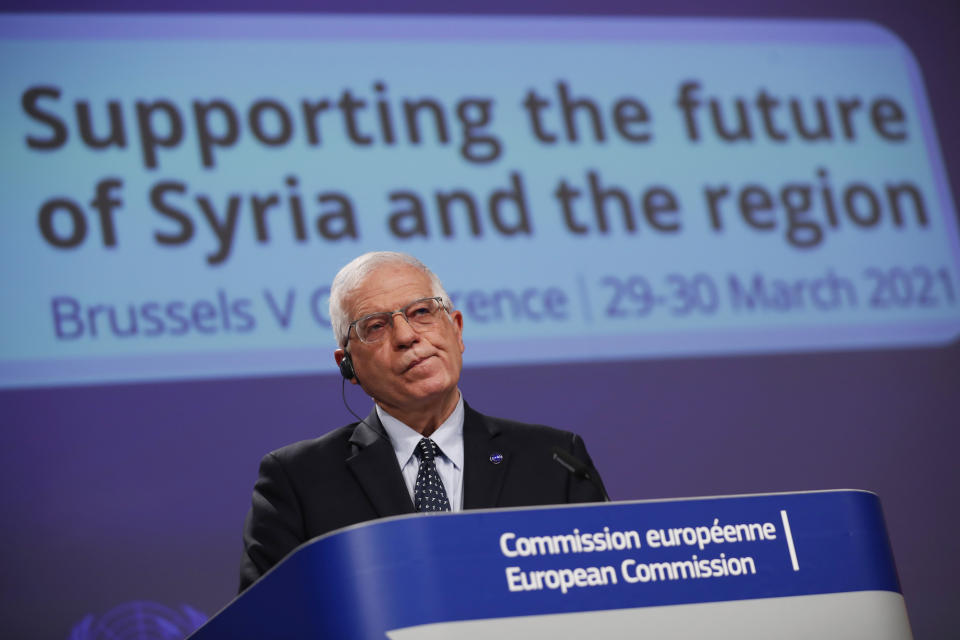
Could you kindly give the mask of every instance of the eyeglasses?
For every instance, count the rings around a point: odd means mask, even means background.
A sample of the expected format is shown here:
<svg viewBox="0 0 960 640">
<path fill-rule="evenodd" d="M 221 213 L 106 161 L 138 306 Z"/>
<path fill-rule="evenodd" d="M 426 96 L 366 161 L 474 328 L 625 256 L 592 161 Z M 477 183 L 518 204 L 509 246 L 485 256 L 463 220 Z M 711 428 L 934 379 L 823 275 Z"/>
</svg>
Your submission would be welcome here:
<svg viewBox="0 0 960 640">
<path fill-rule="evenodd" d="M 445 310 L 441 296 L 418 299 L 397 310 L 373 313 L 362 317 L 352 322 L 348 328 L 347 337 L 351 328 L 356 328 L 357 335 L 362 342 L 370 344 L 379 342 L 391 334 L 394 327 L 393 317 L 400 313 L 414 330 L 424 329 L 436 323 L 441 309 Z"/>
</svg>

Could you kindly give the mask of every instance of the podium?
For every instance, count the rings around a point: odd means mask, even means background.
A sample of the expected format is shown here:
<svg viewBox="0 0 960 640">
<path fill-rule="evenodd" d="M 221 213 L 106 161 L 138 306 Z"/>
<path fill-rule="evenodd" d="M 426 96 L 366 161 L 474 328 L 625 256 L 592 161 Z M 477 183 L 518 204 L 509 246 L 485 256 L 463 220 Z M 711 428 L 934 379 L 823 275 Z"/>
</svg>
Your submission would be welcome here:
<svg viewBox="0 0 960 640">
<path fill-rule="evenodd" d="M 306 542 L 194 633 L 191 640 L 289 639 L 380 640 L 568 639 L 689 638 L 784 639 L 822 637 L 902 640 L 912 637 L 878 498 L 869 492 L 847 490 L 475 511 L 399 516 L 348 527 Z"/>
</svg>

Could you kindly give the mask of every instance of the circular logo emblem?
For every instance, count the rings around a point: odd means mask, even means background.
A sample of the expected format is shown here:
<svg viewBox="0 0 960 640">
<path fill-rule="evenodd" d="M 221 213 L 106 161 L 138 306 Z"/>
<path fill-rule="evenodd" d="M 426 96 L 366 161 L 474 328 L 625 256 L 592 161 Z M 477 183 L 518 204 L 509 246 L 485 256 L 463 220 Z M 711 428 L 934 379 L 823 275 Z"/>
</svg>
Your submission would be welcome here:
<svg viewBox="0 0 960 640">
<path fill-rule="evenodd" d="M 207 619 L 206 615 L 186 605 L 182 605 L 176 610 L 154 602 L 144 601 L 135 601 L 119 605 L 98 618 L 91 614 L 84 617 L 70 632 L 69 640 L 181 640 L 201 626 Z"/>
</svg>

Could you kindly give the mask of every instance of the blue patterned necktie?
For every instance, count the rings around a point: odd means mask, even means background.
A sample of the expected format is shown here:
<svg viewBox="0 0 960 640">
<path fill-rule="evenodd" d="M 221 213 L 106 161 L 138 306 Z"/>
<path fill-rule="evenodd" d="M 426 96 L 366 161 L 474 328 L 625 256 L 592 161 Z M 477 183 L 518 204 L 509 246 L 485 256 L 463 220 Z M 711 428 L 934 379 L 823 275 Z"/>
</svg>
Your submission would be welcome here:
<svg viewBox="0 0 960 640">
<path fill-rule="evenodd" d="M 430 438 L 421 438 L 414 452 L 420 460 L 420 464 L 414 490 L 414 502 L 417 512 L 444 511 L 450 511 L 450 506 L 446 492 L 435 466 L 435 458 L 440 452 L 439 448 Z"/>
</svg>

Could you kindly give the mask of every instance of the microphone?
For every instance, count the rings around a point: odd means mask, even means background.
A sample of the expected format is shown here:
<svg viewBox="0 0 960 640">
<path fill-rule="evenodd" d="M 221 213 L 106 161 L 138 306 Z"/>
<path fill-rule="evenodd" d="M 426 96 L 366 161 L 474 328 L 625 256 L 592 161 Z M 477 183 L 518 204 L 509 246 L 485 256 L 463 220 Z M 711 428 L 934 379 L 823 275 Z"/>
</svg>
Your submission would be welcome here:
<svg viewBox="0 0 960 640">
<path fill-rule="evenodd" d="M 571 454 L 558 446 L 552 448 L 553 460 L 565 468 L 569 472 L 577 477 L 585 479 L 592 483 L 600 492 L 605 502 L 610 502 L 610 499 L 603 485 L 598 476 L 593 469 Z"/>
</svg>

